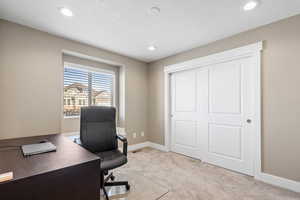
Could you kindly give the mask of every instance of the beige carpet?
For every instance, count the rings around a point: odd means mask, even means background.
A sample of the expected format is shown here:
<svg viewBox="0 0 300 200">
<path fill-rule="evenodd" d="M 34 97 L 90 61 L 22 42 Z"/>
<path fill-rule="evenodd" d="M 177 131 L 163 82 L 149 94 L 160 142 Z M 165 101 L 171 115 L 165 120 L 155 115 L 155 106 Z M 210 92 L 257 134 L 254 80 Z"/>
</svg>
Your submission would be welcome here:
<svg viewBox="0 0 300 200">
<path fill-rule="evenodd" d="M 161 152 L 157 150 L 147 148 L 135 153 L 129 153 L 129 163 L 115 172 L 120 180 L 128 179 L 133 189 L 119 200 L 133 200 L 137 199 L 142 200 L 192 200 L 300 200 L 300 194 L 292 192 L 279 188 L 254 180 L 253 178 L 214 166 L 203 163 L 201 161 L 192 159 L 184 156 L 169 152 L 170 153 Z"/>
<path fill-rule="evenodd" d="M 130 181 L 130 185 L 131 187 L 129 192 L 127 192 L 124 186 L 110 187 L 106 188 L 109 196 L 111 200 L 145 200 L 155 200 L 159 199 L 167 193 L 168 193 L 168 189 L 162 185 L 160 185 L 152 181 L 148 178 L 144 176 L 140 172 L 136 171 L 131 171 L 131 170 L 126 173 L 124 173 L 119 171 L 114 172 L 115 177 L 116 175 L 116 180 L 122 181 L 128 180 Z"/>
</svg>

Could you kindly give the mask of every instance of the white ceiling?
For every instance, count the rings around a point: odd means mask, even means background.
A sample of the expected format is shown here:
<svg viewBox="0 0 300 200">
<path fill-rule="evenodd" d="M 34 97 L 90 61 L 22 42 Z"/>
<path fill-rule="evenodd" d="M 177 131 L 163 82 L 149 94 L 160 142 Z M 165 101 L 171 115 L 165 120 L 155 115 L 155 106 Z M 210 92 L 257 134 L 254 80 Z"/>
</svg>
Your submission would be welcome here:
<svg viewBox="0 0 300 200">
<path fill-rule="evenodd" d="M 246 0 L 0 0 L 0 18 L 5 19 L 51 33 L 102 48 L 144 61 L 149 62 L 165 57 L 202 45 L 266 24 L 300 13 L 300 0 L 261 0 L 261 4 L 257 9 L 246 12 L 241 9 Z M 71 18 L 65 17 L 60 14 L 57 8 L 62 6 L 70 8 L 75 15 Z M 158 6 L 162 12 L 157 16 L 149 14 L 149 9 L 154 6 Z M 157 46 L 157 50 L 152 52 L 147 49 L 148 45 L 153 45 Z"/>
</svg>

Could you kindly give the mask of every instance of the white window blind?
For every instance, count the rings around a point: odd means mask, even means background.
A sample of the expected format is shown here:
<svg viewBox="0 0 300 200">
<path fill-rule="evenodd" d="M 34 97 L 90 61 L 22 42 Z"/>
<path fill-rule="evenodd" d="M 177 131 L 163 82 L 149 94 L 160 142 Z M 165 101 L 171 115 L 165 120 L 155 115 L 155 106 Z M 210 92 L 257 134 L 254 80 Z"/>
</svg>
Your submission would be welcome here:
<svg viewBox="0 0 300 200">
<path fill-rule="evenodd" d="M 96 71 L 88 70 L 81 68 L 68 65 L 70 64 L 65 64 L 64 71 L 64 116 L 69 117 L 76 116 L 80 116 L 80 108 L 83 106 L 95 105 L 100 106 L 113 106 L 113 101 L 114 75 L 111 73 L 100 72 Z"/>
</svg>

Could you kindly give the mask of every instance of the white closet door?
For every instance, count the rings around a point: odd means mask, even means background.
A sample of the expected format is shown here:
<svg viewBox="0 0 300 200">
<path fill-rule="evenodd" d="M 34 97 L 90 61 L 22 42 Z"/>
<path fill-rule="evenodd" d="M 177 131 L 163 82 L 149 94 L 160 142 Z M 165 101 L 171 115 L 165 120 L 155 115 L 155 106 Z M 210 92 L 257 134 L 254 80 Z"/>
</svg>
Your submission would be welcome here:
<svg viewBox="0 0 300 200">
<path fill-rule="evenodd" d="M 196 158 L 200 158 L 199 129 L 198 125 L 199 107 L 197 94 L 198 96 L 198 85 L 197 70 L 190 70 L 176 73 L 171 76 L 171 83 L 172 87 L 171 91 L 172 101 L 172 117 L 171 115 L 172 122 L 172 126 L 171 149 L 172 151 Z"/>
<path fill-rule="evenodd" d="M 208 94 L 209 92 L 208 109 L 208 130 L 204 136 L 206 141 L 204 161 L 249 175 L 253 175 L 253 134 L 251 122 L 253 112 L 253 87 L 251 65 L 251 59 L 243 59 L 228 62 L 212 66 L 209 69 Z"/>
<path fill-rule="evenodd" d="M 197 158 L 201 158 L 203 161 L 249 175 L 253 175 L 253 134 L 251 120 L 253 113 L 253 71 L 251 67 L 251 59 L 241 59 L 214 65 L 194 70 L 175 73 L 172 76 L 171 86 L 172 90 L 172 116 L 171 120 L 172 128 L 172 151 L 180 153 Z"/>
</svg>

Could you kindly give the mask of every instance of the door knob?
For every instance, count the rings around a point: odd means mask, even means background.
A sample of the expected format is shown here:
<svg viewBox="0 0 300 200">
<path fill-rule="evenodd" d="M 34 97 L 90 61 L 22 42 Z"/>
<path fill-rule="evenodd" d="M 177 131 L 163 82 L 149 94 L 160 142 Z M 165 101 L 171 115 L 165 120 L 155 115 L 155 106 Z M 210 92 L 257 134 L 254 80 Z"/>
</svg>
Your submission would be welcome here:
<svg viewBox="0 0 300 200">
<path fill-rule="evenodd" d="M 251 123 L 253 121 L 251 119 L 247 119 L 247 123 Z"/>
</svg>

